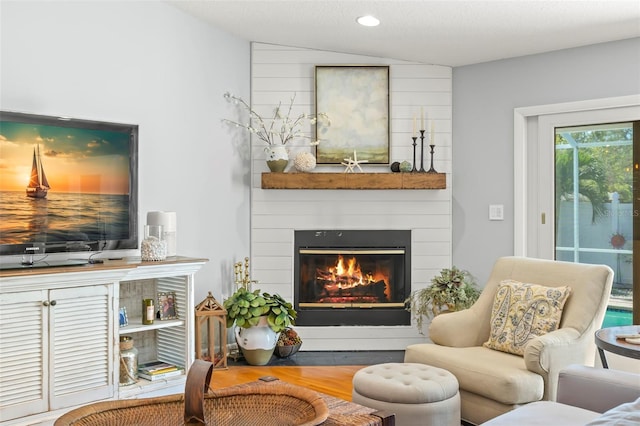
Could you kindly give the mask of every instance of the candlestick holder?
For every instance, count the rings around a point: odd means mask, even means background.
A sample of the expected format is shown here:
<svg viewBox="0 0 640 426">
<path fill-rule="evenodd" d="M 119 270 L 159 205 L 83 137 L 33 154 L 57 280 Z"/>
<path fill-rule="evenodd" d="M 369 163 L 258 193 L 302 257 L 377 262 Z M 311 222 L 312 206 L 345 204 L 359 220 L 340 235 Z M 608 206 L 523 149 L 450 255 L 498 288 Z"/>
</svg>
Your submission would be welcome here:
<svg viewBox="0 0 640 426">
<path fill-rule="evenodd" d="M 431 161 L 430 168 L 427 172 L 428 173 L 436 173 L 438 172 L 434 169 L 433 162 L 434 149 L 435 145 L 433 144 L 428 145 L 430 146 Z"/>
<path fill-rule="evenodd" d="M 416 165 L 415 167 L 416 161 L 416 154 L 417 138 L 416 136 L 412 136 L 413 144 L 412 142 L 413 148 L 413 160 L 411 172 L 417 172 Z"/>
<path fill-rule="evenodd" d="M 425 135 L 425 130 L 420 130 L 421 148 L 420 161 L 421 165 L 419 171 L 420 172 L 425 172 L 424 165 L 424 140 L 425 138 L 424 133 Z"/>
</svg>

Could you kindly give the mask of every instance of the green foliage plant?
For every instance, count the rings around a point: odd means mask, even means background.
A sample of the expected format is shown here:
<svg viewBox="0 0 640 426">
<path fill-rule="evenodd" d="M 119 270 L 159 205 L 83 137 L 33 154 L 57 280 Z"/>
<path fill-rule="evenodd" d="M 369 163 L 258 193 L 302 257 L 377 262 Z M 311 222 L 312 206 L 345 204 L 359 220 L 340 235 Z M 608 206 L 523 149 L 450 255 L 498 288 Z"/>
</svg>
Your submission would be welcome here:
<svg viewBox="0 0 640 426">
<path fill-rule="evenodd" d="M 277 333 L 295 324 L 297 313 L 293 308 L 292 303 L 285 301 L 279 294 L 260 293 L 260 290 L 249 291 L 244 287 L 240 287 L 230 298 L 224 301 L 223 305 L 227 312 L 227 316 L 226 323 L 227 327 L 232 327 L 234 324 L 242 328 L 249 328 L 257 325 L 261 316 L 267 316 L 267 321 L 270 328 Z"/>
<path fill-rule="evenodd" d="M 609 202 L 610 194 L 616 192 L 620 195 L 620 203 L 633 203 L 633 173 L 629 172 L 633 169 L 633 130 L 632 126 L 608 129 L 604 125 L 602 129 L 578 128 L 561 130 L 557 132 L 555 141 L 556 147 L 555 173 L 556 177 L 556 206 L 562 200 L 572 200 L 574 196 L 574 150 L 569 146 L 578 144 L 577 172 L 578 180 L 577 184 L 580 197 L 589 200 L 593 207 L 592 222 L 605 213 L 604 204 Z"/>
<path fill-rule="evenodd" d="M 432 278 L 431 285 L 423 289 L 414 291 L 405 301 L 406 310 L 410 311 L 413 317 L 416 321 L 418 330 L 422 333 L 422 327 L 425 318 L 431 318 L 445 311 L 456 311 L 466 309 L 472 306 L 480 295 L 480 291 L 476 286 L 474 279 L 468 271 L 461 270 L 454 266 L 450 269 L 446 268 L 441 270 L 440 274 Z"/>
</svg>

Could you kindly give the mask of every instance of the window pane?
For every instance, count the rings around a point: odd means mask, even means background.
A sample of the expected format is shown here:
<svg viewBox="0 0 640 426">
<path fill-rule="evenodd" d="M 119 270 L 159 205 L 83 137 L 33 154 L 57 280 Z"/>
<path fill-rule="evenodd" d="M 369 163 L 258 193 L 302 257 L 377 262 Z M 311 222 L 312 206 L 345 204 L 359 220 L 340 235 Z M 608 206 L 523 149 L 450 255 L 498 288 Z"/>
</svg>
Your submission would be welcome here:
<svg viewBox="0 0 640 426">
<path fill-rule="evenodd" d="M 556 128 L 555 137 L 555 218 L 555 259 L 576 262 L 609 265 L 615 273 L 609 309 L 603 326 L 628 325 L 632 324 L 633 262 L 633 123 L 610 123 L 575 127 Z"/>
</svg>

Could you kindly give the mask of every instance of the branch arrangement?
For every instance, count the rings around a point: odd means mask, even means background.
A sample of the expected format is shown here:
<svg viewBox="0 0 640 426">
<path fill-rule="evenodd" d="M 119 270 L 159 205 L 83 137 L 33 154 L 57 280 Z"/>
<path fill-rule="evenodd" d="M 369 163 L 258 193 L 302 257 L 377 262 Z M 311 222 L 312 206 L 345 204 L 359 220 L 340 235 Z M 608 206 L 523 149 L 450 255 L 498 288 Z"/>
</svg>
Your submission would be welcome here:
<svg viewBox="0 0 640 426">
<path fill-rule="evenodd" d="M 312 125 L 319 124 L 326 126 L 330 126 L 330 121 L 326 113 L 319 113 L 315 116 L 304 113 L 292 118 L 291 115 L 295 98 L 295 92 L 292 96 L 285 116 L 283 112 L 282 102 L 279 102 L 274 111 L 272 118 L 266 119 L 259 115 L 245 100 L 230 93 L 226 92 L 223 97 L 229 102 L 243 107 L 249 114 L 249 123 L 245 124 L 223 118 L 223 121 L 236 127 L 246 129 L 268 145 L 274 145 L 278 144 L 285 145 L 295 138 L 300 138 L 313 139 L 301 131 L 300 127 L 307 121 Z M 315 140 L 310 144 L 317 145 L 320 140 Z"/>
</svg>

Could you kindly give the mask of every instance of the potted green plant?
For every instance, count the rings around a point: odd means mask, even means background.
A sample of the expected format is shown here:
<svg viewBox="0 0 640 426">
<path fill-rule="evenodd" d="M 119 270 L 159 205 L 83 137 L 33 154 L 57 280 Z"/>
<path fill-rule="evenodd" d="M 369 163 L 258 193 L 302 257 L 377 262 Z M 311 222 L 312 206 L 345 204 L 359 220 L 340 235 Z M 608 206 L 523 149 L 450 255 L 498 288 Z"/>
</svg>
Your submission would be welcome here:
<svg viewBox="0 0 640 426">
<path fill-rule="evenodd" d="M 422 333 L 422 326 L 425 318 L 431 318 L 445 311 L 455 311 L 469 308 L 478 298 L 481 291 L 477 288 L 474 280 L 470 273 L 454 266 L 451 268 L 446 268 L 441 270 L 440 274 L 432 278 L 431 285 L 423 289 L 413 291 L 405 301 L 406 309 L 411 312 L 413 317 L 416 321 L 418 330 Z"/>
<path fill-rule="evenodd" d="M 260 293 L 259 289 L 252 291 L 252 292 L 241 286 L 232 296 L 224 301 L 223 305 L 227 312 L 227 327 L 231 327 L 235 325 L 242 328 L 249 328 L 253 326 L 257 326 L 261 317 L 266 316 L 266 320 L 270 328 L 277 333 L 294 324 L 298 313 L 293 308 L 291 303 L 287 302 L 278 294 Z"/>
<path fill-rule="evenodd" d="M 247 362 L 253 365 L 264 365 L 268 363 L 273 353 L 280 332 L 295 324 L 297 313 L 290 302 L 285 301 L 279 294 L 262 293 L 258 290 L 250 291 L 244 287 L 240 287 L 232 296 L 222 303 L 227 312 L 227 327 L 235 327 L 236 340 Z"/>
</svg>

